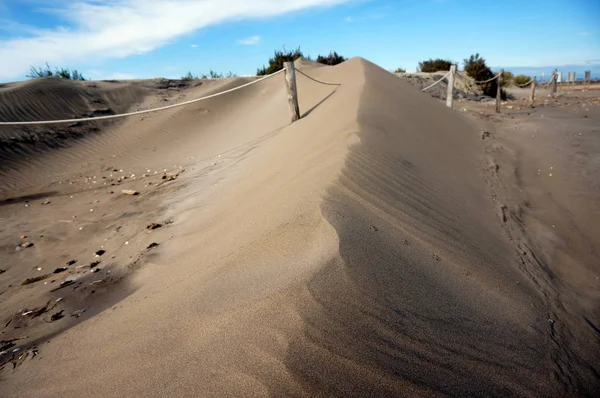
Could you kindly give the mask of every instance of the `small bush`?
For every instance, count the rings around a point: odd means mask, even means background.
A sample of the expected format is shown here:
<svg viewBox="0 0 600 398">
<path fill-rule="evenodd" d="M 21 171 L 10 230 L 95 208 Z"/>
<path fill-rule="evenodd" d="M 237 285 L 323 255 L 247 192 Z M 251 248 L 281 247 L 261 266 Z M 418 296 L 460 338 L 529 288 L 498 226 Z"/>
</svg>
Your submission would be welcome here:
<svg viewBox="0 0 600 398">
<path fill-rule="evenodd" d="M 464 69 L 468 76 L 478 81 L 484 81 L 492 78 L 494 74 L 491 69 L 487 66 L 485 59 L 483 58 L 477 53 L 464 60 Z M 496 79 L 488 83 L 480 84 L 484 95 L 496 98 L 498 86 L 498 80 Z M 502 90 L 502 99 L 506 99 L 506 93 Z"/>
<path fill-rule="evenodd" d="M 190 70 L 187 74 L 181 77 L 181 80 L 186 81 L 198 80 L 198 76 L 193 75 L 191 71 Z"/>
<path fill-rule="evenodd" d="M 529 76 L 523 75 L 518 75 L 514 77 L 512 81 L 516 84 L 519 85 L 523 85 L 527 83 L 528 83 L 531 78 Z"/>
<path fill-rule="evenodd" d="M 406 70 L 403 68 L 399 67 L 395 69 L 394 73 L 406 73 Z"/>
<path fill-rule="evenodd" d="M 274 56 L 269 59 L 269 66 L 264 66 L 257 70 L 257 75 L 262 76 L 271 74 L 283 69 L 285 62 L 292 62 L 304 56 L 299 47 L 296 50 L 288 51 L 284 48 L 282 51 L 276 50 L 274 52 Z"/>
<path fill-rule="evenodd" d="M 452 61 L 441 59 L 428 59 L 430 60 L 423 61 L 419 63 L 419 71 L 424 72 L 431 73 L 441 71 L 449 71 L 451 67 L 454 63 Z"/>
<path fill-rule="evenodd" d="M 199 76 L 201 77 L 193 76 L 193 79 L 197 79 L 199 78 L 204 80 L 213 79 L 218 79 L 226 77 L 230 78 L 231 77 L 236 77 L 237 75 L 232 72 L 231 71 L 226 74 L 220 73 L 215 71 L 211 69 L 207 74 L 204 73 Z M 192 73 L 188 73 L 182 80 L 190 80 L 186 78 Z"/>
<path fill-rule="evenodd" d="M 343 56 L 339 55 L 338 53 L 334 51 L 335 52 L 330 52 L 328 56 L 326 56 L 318 55 L 317 60 L 317 62 L 323 64 L 333 66 L 331 65 L 336 65 L 346 61 L 347 59 Z"/>
<path fill-rule="evenodd" d="M 225 76 L 221 73 L 219 73 L 211 69 L 208 76 L 211 79 L 219 79 L 224 77 Z"/>
<path fill-rule="evenodd" d="M 507 87 L 513 80 L 514 79 L 514 75 L 512 72 L 508 71 L 504 71 L 503 76 L 503 87 Z"/>
<path fill-rule="evenodd" d="M 86 80 L 82 74 L 76 69 L 72 70 L 68 68 L 55 68 L 54 70 L 46 63 L 44 67 L 37 67 L 31 66 L 29 74 L 25 76 L 31 79 L 49 77 L 55 77 L 69 80 L 73 80 L 82 81 Z"/>
</svg>

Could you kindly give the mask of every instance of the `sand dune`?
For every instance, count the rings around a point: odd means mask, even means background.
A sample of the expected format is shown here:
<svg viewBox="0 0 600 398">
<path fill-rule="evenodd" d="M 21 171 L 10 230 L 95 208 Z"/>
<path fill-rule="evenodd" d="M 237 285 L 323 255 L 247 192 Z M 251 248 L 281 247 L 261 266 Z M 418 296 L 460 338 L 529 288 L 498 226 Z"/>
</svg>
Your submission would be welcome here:
<svg viewBox="0 0 600 398">
<path fill-rule="evenodd" d="M 581 350 L 595 350 L 597 345 L 583 339 L 574 351 L 558 351 L 548 319 L 549 298 L 540 283 L 523 270 L 522 259 L 502 222 L 500 190 L 492 192 L 485 180 L 489 165 L 478 124 L 364 59 L 356 58 L 334 67 L 317 67 L 302 59 L 296 64 L 309 76 L 341 86 L 323 86 L 299 74 L 298 81 L 302 120 L 290 125 L 282 74 L 218 98 L 167 111 L 96 126 L 99 130 L 57 148 L 50 142 L 40 149 L 6 149 L 7 166 L 2 169 L 3 214 L 9 226 L 2 239 L 43 222 L 47 233 L 71 237 L 42 247 L 34 259 L 7 246 L 3 258 L 24 266 L 102 245 L 113 256 L 102 268 L 122 276 L 116 281 L 105 275 L 102 295 L 88 291 L 49 294 L 44 286 L 10 288 L 1 309 L 8 314 L 24 301 L 63 295 L 65 309 L 89 308 L 87 316 L 61 324 L 31 325 L 40 353 L 16 367 L 6 366 L 1 374 L 2 396 L 441 396 L 547 396 L 591 394 L 596 386 L 593 374 L 560 368 L 563 360 Z M 231 79 L 184 88 L 163 101 L 164 90 L 145 82 L 102 86 L 92 92 L 82 86 L 64 87 L 70 94 L 60 97 L 69 107 L 53 108 L 43 100 L 25 114 L 36 94 L 27 87 L 1 88 L 0 105 L 23 96 L 0 108 L 2 117 L 51 118 L 88 112 L 98 95 L 117 113 L 130 109 L 134 100 L 145 107 L 189 99 L 243 84 L 248 79 Z M 100 195 L 111 187 L 93 183 L 114 169 L 143 178 L 124 182 L 142 191 L 136 202 Z M 52 190 L 54 210 L 24 208 L 16 194 Z M 95 222 L 90 230 L 56 230 L 55 219 L 75 214 Z M 175 182 L 150 184 L 157 170 L 184 170 Z M 13 267 L 0 277 L 15 283 L 27 275 Z M 143 226 L 158 219 L 170 222 L 154 234 Z M 143 249 L 153 240 L 161 241 L 159 249 L 149 256 Z M 97 196 L 101 198 L 93 220 L 87 209 Z M 75 190 L 80 207 L 66 199 Z M 5 138 L 19 130 L 3 129 Z"/>
</svg>

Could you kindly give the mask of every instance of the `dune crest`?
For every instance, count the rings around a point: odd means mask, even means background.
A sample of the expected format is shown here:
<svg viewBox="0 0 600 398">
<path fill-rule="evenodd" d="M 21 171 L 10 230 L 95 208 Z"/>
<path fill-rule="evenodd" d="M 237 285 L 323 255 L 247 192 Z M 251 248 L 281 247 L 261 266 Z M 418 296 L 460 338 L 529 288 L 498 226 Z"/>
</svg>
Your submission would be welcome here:
<svg viewBox="0 0 600 398">
<path fill-rule="evenodd" d="M 117 147 L 119 166 L 139 175 L 147 169 L 186 169 L 168 189 L 147 195 L 161 200 L 160 216 L 170 221 L 159 252 L 128 277 L 129 295 L 44 344 L 41 359 L 24 363 L 11 373 L 4 371 L 3 387 L 14 396 L 401 396 L 486 395 L 550 396 L 588 386 L 575 380 L 565 388 L 563 379 L 554 377 L 557 351 L 549 340 L 546 298 L 522 271 L 516 250 L 500 224 L 499 210 L 484 179 L 486 167 L 480 130 L 470 120 L 365 59 L 355 58 L 333 67 L 319 67 L 300 60 L 295 64 L 312 78 L 341 84 L 327 87 L 298 74 L 301 120 L 290 125 L 282 74 L 231 94 L 145 118 L 125 121 L 92 139 L 48 155 L 40 164 L 79 148 L 94 148 L 88 162 L 97 168 Z M 240 84 L 235 79 L 182 91 L 183 98 Z M 136 207 L 143 223 L 144 202 L 143 194 Z"/>
</svg>

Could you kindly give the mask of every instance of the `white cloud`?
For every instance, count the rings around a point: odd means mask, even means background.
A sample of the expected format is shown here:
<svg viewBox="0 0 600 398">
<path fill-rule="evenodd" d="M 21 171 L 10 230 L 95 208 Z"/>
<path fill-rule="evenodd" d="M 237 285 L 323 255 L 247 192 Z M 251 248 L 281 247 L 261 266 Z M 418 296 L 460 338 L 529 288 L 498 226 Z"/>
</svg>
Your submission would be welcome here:
<svg viewBox="0 0 600 398">
<path fill-rule="evenodd" d="M 354 21 L 355 20 L 351 17 L 349 16 L 344 19 L 345 21 L 350 23 Z"/>
<path fill-rule="evenodd" d="M 256 45 L 260 43 L 260 36 L 253 36 L 240 40 L 238 40 L 238 43 L 244 45 Z"/>
<path fill-rule="evenodd" d="M 226 21 L 270 17 L 313 7 L 330 6 L 345 3 L 352 0 L 255 0 L 251 2 L 247 0 L 228 0 L 225 7 L 222 0 L 113 0 L 103 3 L 96 0 L 66 0 L 57 3 L 57 7 L 43 10 L 69 23 L 67 29 L 59 28 L 52 30 L 35 30 L 34 36 L 22 38 L 12 38 L 0 41 L 0 79 L 8 79 L 18 77 L 26 73 L 30 65 L 37 65 L 46 62 L 60 65 L 77 63 L 81 60 L 119 58 L 151 51 L 176 39 L 199 29 Z"/>
<path fill-rule="evenodd" d="M 196 48 L 199 46 L 196 44 L 191 44 L 190 47 L 192 48 Z"/>
</svg>

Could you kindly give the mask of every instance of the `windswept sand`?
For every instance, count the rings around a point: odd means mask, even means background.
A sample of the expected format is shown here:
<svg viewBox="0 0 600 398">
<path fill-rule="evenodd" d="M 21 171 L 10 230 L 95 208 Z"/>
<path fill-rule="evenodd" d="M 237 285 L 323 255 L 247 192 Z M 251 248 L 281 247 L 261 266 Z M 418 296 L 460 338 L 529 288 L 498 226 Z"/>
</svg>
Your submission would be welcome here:
<svg viewBox="0 0 600 398">
<path fill-rule="evenodd" d="M 597 187 L 579 194 L 576 208 L 551 236 L 547 226 L 556 209 L 537 214 L 523 203 L 546 205 L 546 187 L 523 171 L 535 163 L 521 141 L 515 141 L 480 108 L 458 113 L 370 62 L 356 58 L 334 67 L 317 67 L 303 60 L 298 67 L 314 78 L 342 84 L 338 87 L 321 85 L 298 74 L 301 120 L 290 126 L 283 74 L 209 101 L 120 121 L 30 130 L 0 128 L 1 238 L 0 313 L 3 317 L 2 341 L 26 337 L 13 343 L 22 350 L 2 357 L 0 395 L 9 397 L 238 396 L 585 396 L 597 391 L 599 370 L 598 223 L 600 216 Z M 244 84 L 252 79 L 234 78 L 168 88 L 162 81 L 72 83 L 50 80 L 0 87 L 0 120 L 80 117 L 95 112 L 121 112 L 183 101 Z M 598 130 L 592 126 L 585 131 L 593 160 L 586 170 L 598 172 Z M 70 260 L 78 260 L 64 272 L 22 287 L 24 279 L 52 272 Z M 85 267 L 99 249 L 105 250 L 95 274 Z M 559 194 L 555 206 L 572 209 L 571 197 Z M 75 284 L 50 292 L 71 274 L 79 277 Z M 42 308 L 50 300 L 52 308 L 36 317 L 21 314 Z M 35 246 L 15 251 L 21 241 L 31 241 Z M 589 180 L 573 181 L 562 175 L 573 189 Z M 138 196 L 122 195 L 122 188 L 140 191 Z M 563 243 L 573 231 L 578 243 Z M 62 310 L 65 317 L 53 321 L 51 316 Z M 146 229 L 150 223 L 161 223 L 161 229 Z M 597 106 L 590 116 L 600 118 Z"/>
</svg>

